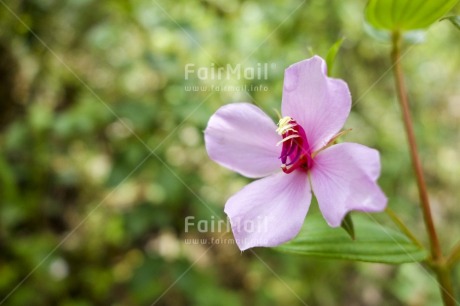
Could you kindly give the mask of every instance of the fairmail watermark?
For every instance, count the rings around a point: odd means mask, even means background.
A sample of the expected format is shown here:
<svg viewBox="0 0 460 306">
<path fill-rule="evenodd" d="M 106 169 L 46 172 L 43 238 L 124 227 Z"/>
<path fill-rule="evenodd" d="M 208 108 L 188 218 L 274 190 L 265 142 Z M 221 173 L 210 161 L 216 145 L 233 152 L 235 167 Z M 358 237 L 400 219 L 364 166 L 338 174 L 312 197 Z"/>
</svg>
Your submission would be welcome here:
<svg viewBox="0 0 460 306">
<path fill-rule="evenodd" d="M 259 233 L 268 232 L 268 221 L 266 217 L 259 216 L 259 217 L 250 220 L 238 218 L 234 218 L 231 225 L 228 218 L 224 219 L 218 219 L 213 216 L 210 217 L 210 219 L 198 219 L 194 216 L 187 216 L 184 220 L 184 230 L 187 234 L 190 231 L 196 231 L 200 233 L 217 233 L 230 232 L 232 228 L 238 231 L 244 231 L 248 233 Z"/>
<path fill-rule="evenodd" d="M 236 64 L 217 65 L 213 62 L 208 66 L 199 66 L 193 63 L 189 63 L 184 66 L 184 79 L 187 81 L 198 81 L 198 83 L 191 84 L 191 83 L 186 84 L 184 88 L 186 92 L 202 92 L 206 91 L 221 92 L 261 92 L 270 90 L 264 82 L 269 80 L 270 75 L 276 68 L 276 63 L 259 63 L 249 66 L 244 66 L 240 63 Z M 248 84 L 241 84 L 243 83 L 250 83 Z"/>
<path fill-rule="evenodd" d="M 258 85 L 187 85 L 184 87 L 185 91 L 190 92 L 205 92 L 207 91 L 222 92 L 266 92 L 270 89 L 265 85 L 260 84 Z"/>
<path fill-rule="evenodd" d="M 184 78 L 188 81 L 190 77 L 195 77 L 202 81 L 207 80 L 268 80 L 270 70 L 276 68 L 276 64 L 272 63 L 258 63 L 253 66 L 244 66 L 241 64 L 227 64 L 223 66 L 217 66 L 214 62 L 208 67 L 203 66 L 199 67 L 193 63 L 189 63 L 185 65 Z"/>
<path fill-rule="evenodd" d="M 207 234 L 200 238 L 192 237 L 185 238 L 185 244 L 199 244 L 203 245 L 216 244 L 227 244 L 231 245 L 236 244 L 245 244 L 245 240 L 239 240 L 235 238 L 224 238 L 224 236 L 232 231 L 250 233 L 254 234 L 254 237 L 264 237 L 269 230 L 268 221 L 267 217 L 260 217 L 250 220 L 234 218 L 231 223 L 228 219 L 219 219 L 212 216 L 208 219 L 198 219 L 193 216 L 187 216 L 184 220 L 184 233 L 190 233 L 188 232 Z M 264 240 L 259 242 L 260 245 L 266 245 L 268 242 Z M 212 237 L 212 234 L 218 234 L 218 237 Z M 249 238 L 253 244 L 254 242 L 254 238 Z"/>
</svg>

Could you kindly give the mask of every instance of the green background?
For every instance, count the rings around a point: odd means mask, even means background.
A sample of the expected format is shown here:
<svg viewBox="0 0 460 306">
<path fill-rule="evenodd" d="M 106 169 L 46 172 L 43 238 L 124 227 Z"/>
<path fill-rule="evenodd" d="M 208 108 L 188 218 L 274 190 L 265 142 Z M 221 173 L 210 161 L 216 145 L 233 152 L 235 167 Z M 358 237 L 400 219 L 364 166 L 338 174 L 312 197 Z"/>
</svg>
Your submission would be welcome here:
<svg viewBox="0 0 460 306">
<path fill-rule="evenodd" d="M 274 118 L 280 107 L 284 69 L 291 64 L 317 54 L 325 56 L 330 46 L 342 37 L 346 38 L 338 55 L 333 75 L 348 82 L 353 98 L 353 110 L 345 126 L 354 130 L 343 138 L 377 148 L 381 153 L 383 171 L 379 182 L 389 198 L 389 204 L 424 241 L 424 230 L 391 74 L 388 43 L 374 39 L 365 32 L 364 15 L 365 1 L 269 1 L 206 0 L 200 1 L 132 0 L 8 1 L 0 0 L 0 305 L 435 305 L 441 302 L 433 277 L 419 263 L 397 266 L 326 260 L 282 254 L 270 249 L 258 249 L 241 253 L 233 243 L 188 244 L 186 239 L 232 239 L 231 233 L 200 233 L 195 226 L 185 233 L 184 217 L 190 216 L 211 222 L 225 217 L 223 211 L 226 199 L 250 181 L 215 164 L 206 155 L 202 133 L 210 116 L 223 104 L 243 101 L 255 103 Z M 408 46 L 404 52 L 404 64 L 415 120 L 415 125 L 435 218 L 445 250 L 449 249 L 460 235 L 459 221 L 460 147 L 460 32 L 447 22 L 436 23 L 427 31 L 424 44 Z M 195 76 L 184 79 L 185 64 L 193 64 L 197 67 L 227 66 L 255 67 L 259 63 L 269 63 L 268 79 L 201 80 Z M 213 86 L 264 86 L 268 90 L 256 92 L 215 91 Z M 383 213 L 374 217 L 391 227 L 391 222 Z M 185 90 L 187 86 L 203 86 L 195 92 Z M 452 13 L 460 13 L 459 4 Z"/>
</svg>

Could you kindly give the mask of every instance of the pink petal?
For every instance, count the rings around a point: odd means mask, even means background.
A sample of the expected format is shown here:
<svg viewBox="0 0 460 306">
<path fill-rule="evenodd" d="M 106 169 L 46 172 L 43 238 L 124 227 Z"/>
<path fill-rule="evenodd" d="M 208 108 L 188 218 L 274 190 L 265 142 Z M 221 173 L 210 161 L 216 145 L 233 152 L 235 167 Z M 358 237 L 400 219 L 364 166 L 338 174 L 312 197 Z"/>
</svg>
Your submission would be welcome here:
<svg viewBox="0 0 460 306">
<path fill-rule="evenodd" d="M 323 59 L 317 56 L 315 56 L 310 59 L 302 61 L 292 65 L 286 69 L 285 74 L 282 107 L 283 116 L 289 116 L 296 120 L 305 130 L 308 140 L 314 151 L 325 145 L 343 126 L 349 114 L 351 106 L 351 97 L 347 84 L 341 80 L 327 77 L 326 72 L 327 68 Z"/>
<path fill-rule="evenodd" d="M 210 158 L 216 162 L 224 166 L 245 176 L 253 178 L 262 177 L 272 174 L 280 169 L 281 163 L 279 159 L 281 147 L 276 145 L 282 138 L 276 132 L 277 125 L 264 112 L 254 105 L 246 103 L 235 103 L 226 105 L 217 110 L 215 114 L 209 120 L 208 125 L 205 131 L 205 142 L 207 151 Z"/>
<path fill-rule="evenodd" d="M 349 156 L 353 159 L 355 164 L 359 164 L 361 169 L 368 175 L 371 180 L 376 181 L 380 175 L 381 168 L 380 159 L 380 155 L 378 151 L 363 145 L 355 143 L 342 143 L 346 145 L 346 150 L 350 151 Z"/>
<path fill-rule="evenodd" d="M 248 185 L 228 200 L 225 207 L 225 211 L 230 220 L 234 236 L 239 247 L 242 251 L 252 247 L 260 246 L 269 247 L 275 246 L 290 240 L 297 235 L 301 228 L 311 202 L 311 192 L 306 173 L 300 171 L 296 171 L 291 174 L 286 174 L 281 172 L 256 181 Z"/>
<path fill-rule="evenodd" d="M 377 212 L 385 209 L 387 201 L 386 197 L 376 182 L 380 168 L 380 164 L 378 152 L 374 150 L 358 144 L 350 143 L 342 143 L 333 146 L 319 153 L 314 159 L 314 164 L 311 170 L 311 183 L 321 211 L 324 217 L 330 226 L 335 227 L 339 226 L 346 213 L 352 210 L 357 210 L 367 212 Z"/>
</svg>

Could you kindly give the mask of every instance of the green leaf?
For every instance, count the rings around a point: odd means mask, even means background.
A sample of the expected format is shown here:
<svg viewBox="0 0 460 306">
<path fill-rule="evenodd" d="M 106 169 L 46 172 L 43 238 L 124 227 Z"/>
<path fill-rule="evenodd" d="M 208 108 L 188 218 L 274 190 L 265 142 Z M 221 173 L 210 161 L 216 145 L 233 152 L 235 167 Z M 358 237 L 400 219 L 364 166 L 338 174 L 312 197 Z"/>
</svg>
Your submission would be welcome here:
<svg viewBox="0 0 460 306">
<path fill-rule="evenodd" d="M 378 29 L 383 29 L 391 31 L 407 31 L 427 28 L 432 24 L 439 19 L 453 7 L 459 0 L 370 0 L 367 5 L 365 14 L 368 22 L 374 27 Z"/>
<path fill-rule="evenodd" d="M 387 228 L 363 215 L 358 215 L 354 216 L 355 240 L 351 240 L 345 232 L 339 228 L 332 228 L 328 226 L 321 215 L 309 215 L 301 231 L 296 238 L 289 242 L 275 248 L 282 252 L 308 256 L 369 262 L 376 262 L 394 264 L 423 261 L 427 259 L 428 253 L 416 245 L 404 235 L 397 231 Z"/>
<path fill-rule="evenodd" d="M 335 42 L 332 46 L 328 51 L 327 55 L 326 56 L 326 62 L 328 69 L 328 75 L 331 76 L 332 74 L 336 56 L 345 38 L 344 37 Z"/>
<path fill-rule="evenodd" d="M 440 21 L 444 20 L 448 20 L 456 27 L 460 30 L 460 16 L 451 16 L 443 18 Z"/>
<path fill-rule="evenodd" d="M 351 239 L 355 240 L 355 236 L 353 220 L 352 221 L 351 215 L 352 214 L 348 213 L 343 220 L 341 224 L 341 227 L 348 233 L 351 238 Z"/>
</svg>

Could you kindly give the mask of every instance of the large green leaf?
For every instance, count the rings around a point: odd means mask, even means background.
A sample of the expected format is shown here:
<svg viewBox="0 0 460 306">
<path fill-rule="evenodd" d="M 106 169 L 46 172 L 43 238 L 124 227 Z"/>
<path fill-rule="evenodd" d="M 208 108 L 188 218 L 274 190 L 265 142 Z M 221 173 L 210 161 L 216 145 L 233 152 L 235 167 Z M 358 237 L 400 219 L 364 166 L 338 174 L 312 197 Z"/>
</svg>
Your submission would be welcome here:
<svg viewBox="0 0 460 306">
<path fill-rule="evenodd" d="M 323 258 L 344 259 L 369 262 L 375 262 L 395 264 L 411 262 L 417 262 L 426 260 L 428 255 L 426 251 L 422 249 L 401 233 L 384 226 L 364 215 L 354 215 L 353 220 L 355 231 L 355 240 L 352 240 L 346 232 L 341 228 L 332 228 L 328 226 L 321 215 L 309 215 L 301 231 L 295 239 L 276 248 L 278 250 L 283 252 Z"/>
<path fill-rule="evenodd" d="M 455 5 L 459 0 L 370 0 L 366 8 L 366 19 L 371 25 L 378 29 L 383 29 L 393 31 L 407 31 L 426 28 L 439 19 Z"/>
</svg>

